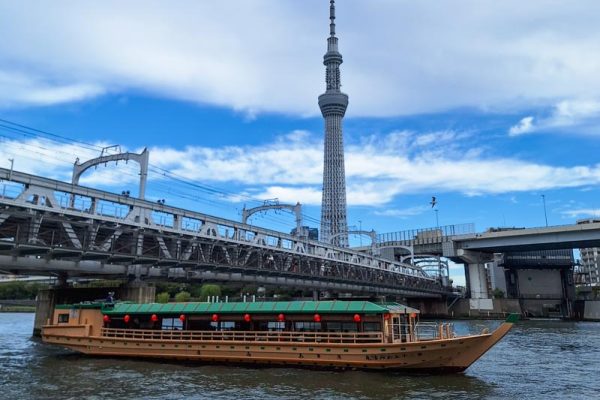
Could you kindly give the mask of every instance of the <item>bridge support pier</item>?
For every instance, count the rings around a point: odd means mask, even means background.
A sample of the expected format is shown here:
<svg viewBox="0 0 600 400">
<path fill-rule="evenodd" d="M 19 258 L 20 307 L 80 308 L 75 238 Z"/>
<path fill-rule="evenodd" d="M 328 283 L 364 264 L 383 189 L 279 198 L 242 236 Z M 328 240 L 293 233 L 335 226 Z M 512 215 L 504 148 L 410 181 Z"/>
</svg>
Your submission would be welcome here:
<svg viewBox="0 0 600 400">
<path fill-rule="evenodd" d="M 156 288 L 155 286 L 151 286 L 144 282 L 140 281 L 134 281 L 129 283 L 122 286 L 120 295 L 118 298 L 119 300 L 135 302 L 136 303 L 150 303 L 155 301 Z"/>
<path fill-rule="evenodd" d="M 144 282 L 138 281 L 133 281 L 119 286 L 109 287 L 72 287 L 61 285 L 40 290 L 37 295 L 36 300 L 36 310 L 34 322 L 33 333 L 33 337 L 41 337 L 41 327 L 48 323 L 54 312 L 56 304 L 63 304 L 78 303 L 84 301 L 105 300 L 109 292 L 114 292 L 116 300 L 129 301 L 139 303 L 145 303 L 154 302 L 155 298 L 155 286 L 151 286 Z"/>
<path fill-rule="evenodd" d="M 486 299 L 490 298 L 490 294 L 488 291 L 487 278 L 485 264 L 493 261 L 493 254 L 472 251 L 461 249 L 457 249 L 457 255 L 465 264 L 466 286 L 467 284 L 467 297 L 474 299 Z"/>
<path fill-rule="evenodd" d="M 32 335 L 35 337 L 41 337 L 41 330 L 42 326 L 46 324 L 52 316 L 54 312 L 56 302 L 55 289 L 44 289 L 39 291 L 36 297 L 36 308 L 34 321 L 34 325 Z"/>
</svg>

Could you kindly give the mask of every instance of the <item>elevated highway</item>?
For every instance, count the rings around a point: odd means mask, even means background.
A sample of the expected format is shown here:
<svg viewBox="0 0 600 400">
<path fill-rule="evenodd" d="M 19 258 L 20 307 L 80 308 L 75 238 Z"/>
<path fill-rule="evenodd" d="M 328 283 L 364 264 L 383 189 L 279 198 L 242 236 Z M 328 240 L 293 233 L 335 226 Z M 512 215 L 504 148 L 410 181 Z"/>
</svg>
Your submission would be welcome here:
<svg viewBox="0 0 600 400">
<path fill-rule="evenodd" d="M 600 247 L 600 223 L 590 223 L 588 224 L 580 224 L 521 229 L 494 231 L 456 236 L 451 238 L 455 249 L 460 249 L 483 252 L 501 253 L 508 252 L 546 250 L 596 247 Z"/>
<path fill-rule="evenodd" d="M 395 258 L 401 258 L 410 249 L 416 254 L 428 254 L 456 259 L 460 262 L 460 257 L 467 252 L 474 252 L 487 254 L 513 252 L 545 250 L 570 249 L 590 247 L 600 247 L 600 223 L 587 223 L 544 227 L 504 229 L 493 229 L 479 233 L 475 232 L 473 224 L 454 225 L 425 229 L 388 233 L 378 235 L 377 247 L 381 249 L 388 248 L 394 249 Z"/>
</svg>

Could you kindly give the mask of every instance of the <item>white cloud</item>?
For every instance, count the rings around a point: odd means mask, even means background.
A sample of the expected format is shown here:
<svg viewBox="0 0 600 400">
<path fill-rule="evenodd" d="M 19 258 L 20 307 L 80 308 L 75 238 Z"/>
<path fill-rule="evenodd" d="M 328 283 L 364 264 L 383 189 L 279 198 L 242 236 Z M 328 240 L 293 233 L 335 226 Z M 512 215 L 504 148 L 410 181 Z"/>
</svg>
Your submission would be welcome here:
<svg viewBox="0 0 600 400">
<path fill-rule="evenodd" d="M 531 116 L 525 117 L 516 125 L 509 129 L 509 136 L 516 136 L 529 133 L 545 131 L 568 131 L 569 133 L 596 134 L 600 133 L 598 126 L 600 123 L 600 101 L 590 100 L 565 100 L 556 104 L 548 117 L 542 118 L 535 118 Z"/>
<path fill-rule="evenodd" d="M 393 217 L 406 218 L 422 214 L 432 209 L 428 206 L 414 206 L 402 209 L 391 209 L 379 210 L 374 212 L 375 215 L 384 216 L 389 216 Z"/>
<path fill-rule="evenodd" d="M 86 83 L 51 83 L 19 73 L 4 71 L 0 70 L 0 105 L 5 107 L 17 105 L 35 105 L 40 106 L 57 104 L 62 103 L 74 102 L 94 97 L 103 94 L 104 90 L 97 85 Z"/>
<path fill-rule="evenodd" d="M 561 213 L 564 217 L 572 219 L 577 218 L 584 218 L 589 217 L 596 218 L 600 217 L 600 209 L 573 209 L 569 210 L 561 211 Z"/>
<path fill-rule="evenodd" d="M 346 150 L 347 199 L 349 205 L 379 206 L 391 203 L 397 197 L 407 194 L 456 192 L 468 195 L 478 195 L 535 191 L 574 187 L 582 188 L 600 184 L 600 165 L 567 167 L 547 165 L 511 158 L 488 158 L 481 154 L 465 157 L 460 147 L 469 144 L 469 138 L 460 133 L 432 132 L 420 135 L 406 130 L 401 135 L 397 131 L 378 139 L 371 137 L 364 142 L 347 145 Z M 279 198 L 281 202 L 319 205 L 321 201 L 322 169 L 322 142 L 305 132 L 297 131 L 264 145 L 246 146 L 230 146 L 218 148 L 191 146 L 181 149 L 159 147 L 151 148 L 150 164 L 171 171 L 186 179 L 244 194 L 258 199 Z M 70 181 L 72 164 L 77 156 L 82 160 L 97 156 L 97 152 L 83 149 L 75 145 L 64 145 L 38 139 L 20 141 L 3 139 L 0 149 L 0 161 L 15 157 L 15 169 Z M 130 163 L 124 168 L 98 168 L 85 173 L 81 181 L 83 185 L 109 187 L 117 192 L 136 185 L 139 178 L 136 164 Z M 465 138 L 453 141 L 456 148 L 444 145 L 441 139 L 439 148 L 411 146 L 410 143 L 429 142 L 430 137 Z M 161 174 L 153 173 L 149 177 L 149 190 L 159 186 L 177 196 L 175 189 L 166 184 Z M 400 216 L 423 211 L 419 207 L 400 210 L 389 210 L 386 215 Z M 241 195 L 222 195 L 223 200 L 239 201 Z"/>
<path fill-rule="evenodd" d="M 277 198 L 281 203 L 294 204 L 299 201 L 303 204 L 309 204 L 314 205 L 321 204 L 321 192 L 320 188 L 310 187 L 296 187 L 274 186 L 268 186 L 265 190 L 254 194 L 253 197 L 257 199 L 273 199 Z"/>
<path fill-rule="evenodd" d="M 533 128 L 533 123 L 534 117 L 530 116 L 526 117 L 525 117 L 516 125 L 511 127 L 509 131 L 509 135 L 511 136 L 515 136 L 531 132 Z"/>
<path fill-rule="evenodd" d="M 0 2 L 0 38 L 0 69 L 36 78 L 0 80 L 0 93 L 19 92 L 19 104 L 35 105 L 83 99 L 103 93 L 143 92 L 165 97 L 229 107 L 252 115 L 270 111 L 303 115 L 317 115 L 316 96 L 324 90 L 322 57 L 328 30 L 328 3 L 320 0 L 293 1 L 235 0 L 224 2 L 182 1 L 175 6 L 159 1 L 133 1 L 73 2 L 64 0 L 49 2 Z M 593 16 L 600 14 L 600 3 L 593 0 L 558 3 L 551 0 L 521 1 L 470 0 L 449 2 L 426 2 L 383 0 L 376 2 L 347 0 L 338 4 L 338 29 L 341 51 L 345 58 L 342 70 L 344 89 L 350 96 L 349 115 L 385 116 L 439 111 L 457 107 L 481 107 L 488 110 L 535 104 L 552 104 L 559 98 L 594 98 L 600 90 L 600 31 Z M 2 95 L 4 103 L 12 99 Z"/>
</svg>

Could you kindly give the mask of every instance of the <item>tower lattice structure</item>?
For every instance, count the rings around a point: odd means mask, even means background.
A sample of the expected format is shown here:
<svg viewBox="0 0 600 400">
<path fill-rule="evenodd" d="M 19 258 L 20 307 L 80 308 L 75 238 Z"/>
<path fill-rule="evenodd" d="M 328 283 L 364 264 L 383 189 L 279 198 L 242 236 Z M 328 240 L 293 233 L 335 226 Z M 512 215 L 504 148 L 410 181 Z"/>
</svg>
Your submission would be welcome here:
<svg viewBox="0 0 600 400">
<path fill-rule="evenodd" d="M 344 247 L 348 247 L 345 173 L 342 123 L 348 103 L 348 96 L 341 92 L 340 66 L 343 61 L 338 49 L 338 39 L 335 35 L 335 0 L 330 0 L 330 35 L 327 40 L 328 48 L 323 60 L 326 67 L 326 90 L 324 94 L 320 95 L 318 101 L 324 120 L 325 129 L 323 186 L 321 216 L 321 240 L 327 242 L 333 237 L 332 244 Z"/>
</svg>

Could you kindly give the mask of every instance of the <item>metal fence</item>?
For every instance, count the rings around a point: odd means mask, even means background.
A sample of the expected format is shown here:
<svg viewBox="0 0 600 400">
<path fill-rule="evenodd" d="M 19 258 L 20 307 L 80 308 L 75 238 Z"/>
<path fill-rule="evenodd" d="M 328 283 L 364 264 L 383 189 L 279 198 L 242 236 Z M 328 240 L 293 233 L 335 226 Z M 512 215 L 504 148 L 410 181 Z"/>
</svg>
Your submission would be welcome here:
<svg viewBox="0 0 600 400">
<path fill-rule="evenodd" d="M 386 233 L 378 234 L 377 237 L 377 243 L 381 244 L 393 242 L 418 243 L 437 243 L 441 242 L 446 238 L 452 236 L 470 234 L 475 233 L 475 223 L 467 223 L 465 224 L 461 224 L 449 225 L 431 228 L 425 228 Z"/>
</svg>

